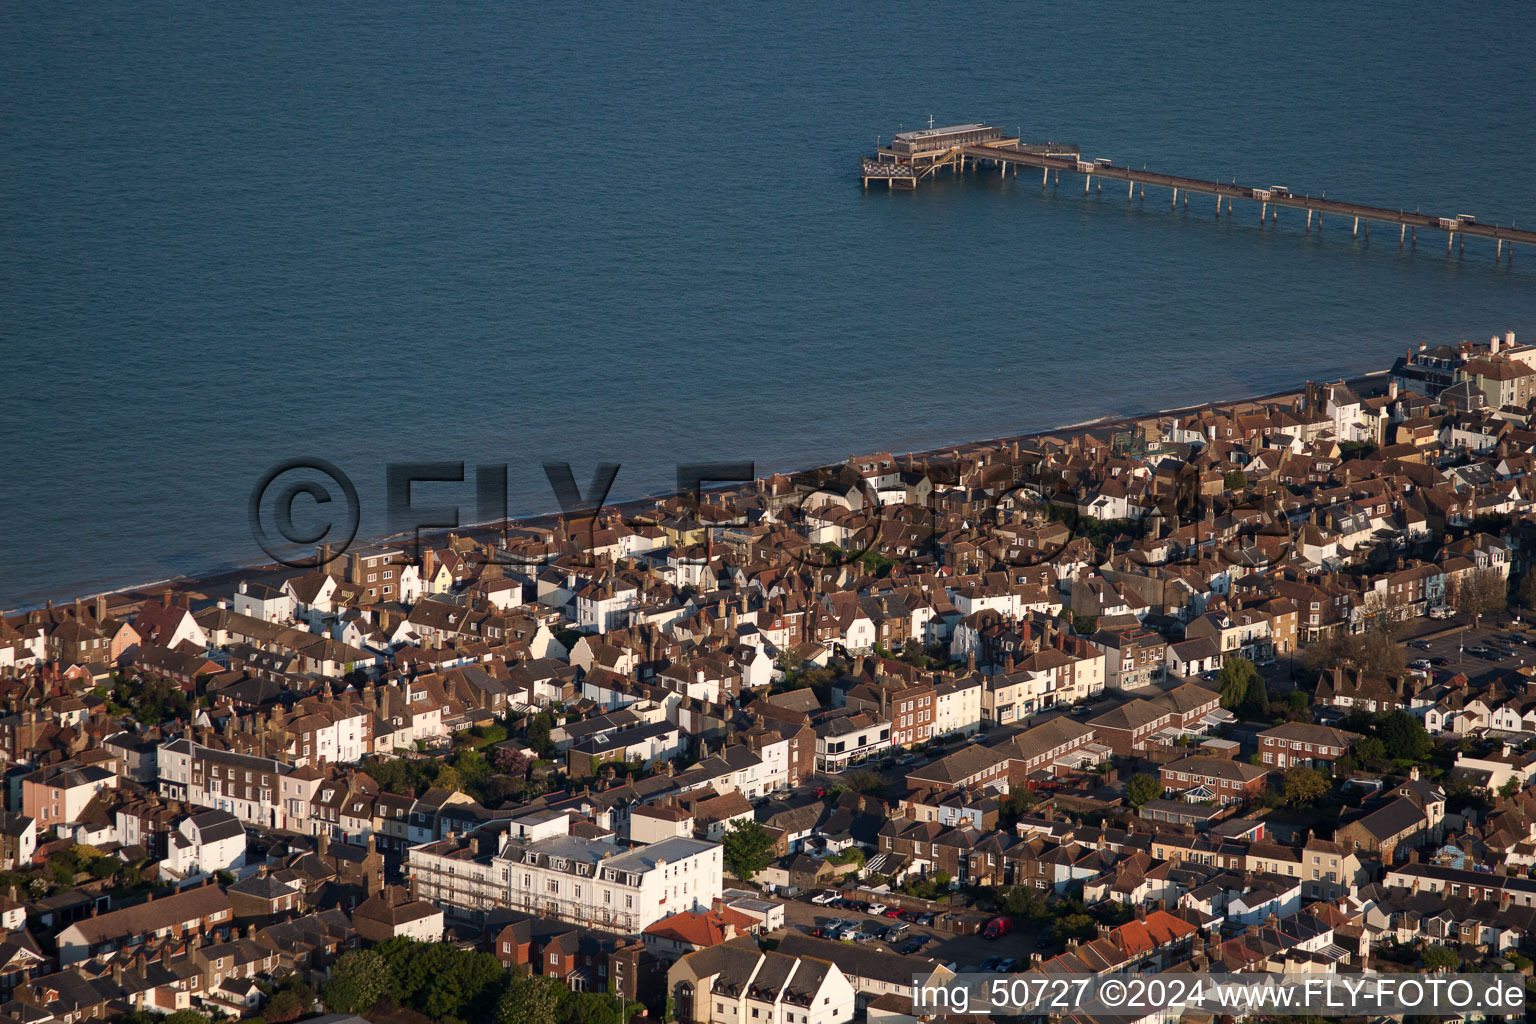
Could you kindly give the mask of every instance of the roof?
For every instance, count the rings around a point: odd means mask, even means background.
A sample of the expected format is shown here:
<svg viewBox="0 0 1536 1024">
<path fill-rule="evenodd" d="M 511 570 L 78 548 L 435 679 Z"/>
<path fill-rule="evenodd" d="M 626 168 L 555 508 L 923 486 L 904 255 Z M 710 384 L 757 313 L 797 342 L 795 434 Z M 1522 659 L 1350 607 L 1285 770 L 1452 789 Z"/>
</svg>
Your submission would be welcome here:
<svg viewBox="0 0 1536 1024">
<path fill-rule="evenodd" d="M 169 896 L 77 921 L 62 932 L 60 938 L 74 932 L 84 944 L 93 945 L 141 933 L 156 931 L 169 925 L 203 918 L 216 913 L 230 913 L 231 906 L 224 888 L 216 885 L 204 885 Z"/>
</svg>

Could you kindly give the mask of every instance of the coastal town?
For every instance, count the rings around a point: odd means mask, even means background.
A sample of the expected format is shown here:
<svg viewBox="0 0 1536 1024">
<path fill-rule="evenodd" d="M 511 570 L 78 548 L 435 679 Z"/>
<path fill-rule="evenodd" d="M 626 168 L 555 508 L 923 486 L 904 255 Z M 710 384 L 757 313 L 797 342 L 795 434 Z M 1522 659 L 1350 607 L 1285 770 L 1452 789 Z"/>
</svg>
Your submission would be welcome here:
<svg viewBox="0 0 1536 1024">
<path fill-rule="evenodd" d="M 1408 344 L 1384 372 L 1281 394 L 908 455 L 857 453 L 839 464 L 630 505 L 315 553 L 306 563 L 57 602 L 0 618 L 0 737 L 7 777 L 0 841 L 0 1024 L 71 1024 L 90 1019 L 416 1024 L 493 1019 L 498 1024 L 912 1024 L 945 1015 L 913 1004 L 912 980 L 978 973 L 1099 978 L 1153 970 L 1207 975 L 1480 972 L 1530 978 L 1536 953 L 1536 391 L 1536 349 L 1508 333 L 1482 340 Z M 1181 1012 L 1111 1017 L 1067 1010 L 1060 1020 L 1170 1021 Z"/>
</svg>

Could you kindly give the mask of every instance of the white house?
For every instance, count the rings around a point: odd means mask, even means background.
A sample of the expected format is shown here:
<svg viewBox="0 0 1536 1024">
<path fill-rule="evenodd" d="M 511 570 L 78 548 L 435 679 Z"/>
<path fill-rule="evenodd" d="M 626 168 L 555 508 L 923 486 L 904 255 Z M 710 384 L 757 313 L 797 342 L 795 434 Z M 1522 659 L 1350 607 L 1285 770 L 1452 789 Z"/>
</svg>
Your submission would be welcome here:
<svg viewBox="0 0 1536 1024">
<path fill-rule="evenodd" d="M 688 838 L 673 838 L 618 853 L 613 845 L 566 834 L 528 841 L 507 837 L 493 863 L 506 879 L 505 904 L 513 909 L 620 934 L 637 935 L 654 922 L 680 911 L 709 910 L 722 891 L 723 870 L 722 849 L 716 844 Z"/>
<path fill-rule="evenodd" d="M 190 816 L 182 821 L 168 838 L 167 853 L 163 866 L 184 878 L 206 875 L 221 871 L 237 873 L 245 866 L 246 834 L 240 821 L 227 811 L 209 810 Z"/>
</svg>

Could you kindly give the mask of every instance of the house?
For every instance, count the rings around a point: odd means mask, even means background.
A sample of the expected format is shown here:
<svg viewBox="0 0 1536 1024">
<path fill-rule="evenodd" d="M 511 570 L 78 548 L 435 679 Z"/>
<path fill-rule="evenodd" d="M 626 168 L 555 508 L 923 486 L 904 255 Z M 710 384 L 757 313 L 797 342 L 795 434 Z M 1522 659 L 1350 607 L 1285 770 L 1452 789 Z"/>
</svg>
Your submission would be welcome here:
<svg viewBox="0 0 1536 1024">
<path fill-rule="evenodd" d="M 855 991 L 836 963 L 807 957 L 794 957 L 776 952 L 761 952 L 752 938 L 737 938 L 682 957 L 668 970 L 668 989 L 679 1024 L 748 1024 L 753 1020 L 789 1024 L 847 1024 L 855 1015 Z"/>
<path fill-rule="evenodd" d="M 217 933 L 227 934 L 233 915 L 230 901 L 221 885 L 204 884 L 157 900 L 151 895 L 145 902 L 77 921 L 57 933 L 59 962 L 66 965 L 146 941 Z"/>
<path fill-rule="evenodd" d="M 1346 731 L 1304 722 L 1288 722 L 1258 733 L 1259 747 L 1263 763 L 1281 769 L 1299 765 L 1310 767 L 1320 763 L 1329 764 L 1346 754 L 1359 737 Z"/>
<path fill-rule="evenodd" d="M 1160 767 L 1160 775 L 1164 788 L 1178 792 L 1189 802 L 1211 801 L 1222 804 L 1240 802 L 1258 795 L 1264 788 L 1269 772 L 1264 768 L 1242 762 L 1208 756 L 1192 756 Z"/>
<path fill-rule="evenodd" d="M 182 878 L 222 872 L 239 873 L 246 863 L 246 833 L 240 821 L 227 811 L 209 810 L 186 817 L 168 838 L 166 858 L 162 866 Z"/>
<path fill-rule="evenodd" d="M 381 887 L 352 912 L 352 922 L 360 937 L 371 942 L 381 942 L 388 938 L 403 937 L 425 942 L 441 942 L 444 932 L 444 912 L 442 908 L 425 900 L 413 898 L 405 887 L 387 885 Z"/>
<path fill-rule="evenodd" d="M 22 777 L 23 814 L 35 820 L 40 829 L 46 830 L 77 822 L 88 804 L 104 789 L 116 788 L 119 779 L 113 771 L 94 765 L 83 766 L 74 761 L 64 761 L 41 768 Z"/>
<path fill-rule="evenodd" d="M 1410 799 L 1400 796 L 1382 803 L 1339 826 L 1335 834 L 1335 841 L 1346 849 L 1375 855 L 1385 864 L 1393 864 L 1399 852 L 1411 846 L 1418 846 L 1428 836 L 1429 820 L 1423 809 Z"/>
<path fill-rule="evenodd" d="M 643 944 L 656 957 L 670 963 L 689 953 L 704 949 L 756 931 L 757 921 L 728 907 L 703 911 L 678 913 L 653 923 L 644 930 L 641 937 Z"/>
<path fill-rule="evenodd" d="M 17 870 L 31 863 L 37 847 L 37 830 L 35 820 L 26 814 L 12 811 L 0 811 L 0 869 Z"/>
</svg>

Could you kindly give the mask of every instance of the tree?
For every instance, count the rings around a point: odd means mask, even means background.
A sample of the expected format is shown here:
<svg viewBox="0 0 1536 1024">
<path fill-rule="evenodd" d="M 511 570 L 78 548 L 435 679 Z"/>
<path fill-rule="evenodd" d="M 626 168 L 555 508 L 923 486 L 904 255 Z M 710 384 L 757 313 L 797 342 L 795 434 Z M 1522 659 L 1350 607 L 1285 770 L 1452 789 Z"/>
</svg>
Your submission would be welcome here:
<svg viewBox="0 0 1536 1024">
<path fill-rule="evenodd" d="M 1225 660 L 1219 675 L 1221 706 L 1229 710 L 1236 711 L 1244 707 L 1249 701 L 1249 696 L 1256 682 L 1262 689 L 1262 681 L 1257 670 L 1251 662 L 1234 655 Z"/>
<path fill-rule="evenodd" d="M 1127 782 L 1125 788 L 1126 799 L 1132 808 L 1139 808 L 1150 800 L 1157 799 L 1162 796 L 1163 786 L 1157 778 L 1148 774 L 1140 773 L 1132 776 Z"/>
<path fill-rule="evenodd" d="M 1265 682 L 1261 674 L 1255 669 L 1248 688 L 1248 692 L 1243 705 L 1245 712 L 1251 716 L 1261 714 L 1265 711 L 1269 703 L 1269 699 Z"/>
<path fill-rule="evenodd" d="M 1461 957 L 1453 950 L 1445 946 L 1431 945 L 1425 949 L 1423 956 L 1425 970 L 1431 971 L 1453 971 L 1460 967 L 1462 962 Z"/>
<path fill-rule="evenodd" d="M 1519 791 L 1520 785 L 1518 776 L 1512 775 L 1499 790 L 1500 797 L 1508 798 L 1513 796 Z"/>
<path fill-rule="evenodd" d="M 452 792 L 462 792 L 465 786 L 464 778 L 456 768 L 448 764 L 442 764 L 438 770 L 433 780 L 433 785 Z"/>
<path fill-rule="evenodd" d="M 843 778 L 847 786 L 853 792 L 869 795 L 883 795 L 888 788 L 884 778 L 876 772 L 868 770 L 863 770 L 850 773 Z"/>
<path fill-rule="evenodd" d="M 761 824 L 753 820 L 737 820 L 732 823 L 725 833 L 722 842 L 722 854 L 725 867 L 736 877 L 743 880 L 749 880 L 772 860 L 773 840 Z"/>
<path fill-rule="evenodd" d="M 1294 806 L 1304 806 L 1313 804 L 1324 797 L 1330 790 L 1329 781 L 1321 772 L 1306 766 L 1295 766 L 1285 773 L 1282 791 L 1286 802 Z"/>
<path fill-rule="evenodd" d="M 553 744 L 550 734 L 554 724 L 553 717 L 547 712 L 541 712 L 530 719 L 525 728 L 525 736 L 527 744 L 541 758 L 546 758 L 553 749 Z"/>
<path fill-rule="evenodd" d="M 367 1012 L 391 991 L 391 979 L 383 957 L 375 949 L 351 951 L 343 954 L 335 963 L 331 977 L 322 990 L 322 997 L 328 1009 L 334 1012 L 353 1014 Z"/>
<path fill-rule="evenodd" d="M 1093 919 L 1087 913 L 1072 913 L 1059 918 L 1052 927 L 1052 934 L 1058 943 L 1074 938 L 1082 940 L 1093 939 L 1097 933 L 1097 928 Z"/>
<path fill-rule="evenodd" d="M 1452 589 L 1451 600 L 1454 608 L 1464 613 L 1479 616 L 1507 608 L 1507 582 L 1498 571 L 1489 566 L 1472 570 L 1464 574 Z"/>
<path fill-rule="evenodd" d="M 1364 736 L 1354 744 L 1354 753 L 1361 764 L 1368 765 L 1385 760 L 1387 756 L 1386 746 L 1381 739 L 1373 736 Z"/>
<path fill-rule="evenodd" d="M 1384 746 L 1387 756 L 1393 759 L 1418 763 L 1424 761 L 1432 751 L 1433 745 L 1422 723 L 1405 711 L 1394 710 L 1379 717 L 1378 733 Z"/>
<path fill-rule="evenodd" d="M 554 978 L 540 975 L 515 978 L 496 1006 L 494 1024 L 556 1024 L 560 997 Z"/>
<path fill-rule="evenodd" d="M 1244 470 L 1234 469 L 1225 473 L 1223 480 L 1225 489 L 1232 491 L 1244 491 L 1248 485 L 1248 479 Z"/>
<path fill-rule="evenodd" d="M 271 992 L 267 1003 L 263 1009 L 263 1018 L 269 1022 L 285 1022 L 294 1020 L 309 1011 L 313 1005 L 316 995 L 315 990 L 295 973 L 287 976 L 283 983 Z"/>
<path fill-rule="evenodd" d="M 1516 597 L 1520 605 L 1528 610 L 1536 610 L 1536 566 L 1524 572 L 1516 588 Z"/>
</svg>

